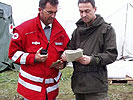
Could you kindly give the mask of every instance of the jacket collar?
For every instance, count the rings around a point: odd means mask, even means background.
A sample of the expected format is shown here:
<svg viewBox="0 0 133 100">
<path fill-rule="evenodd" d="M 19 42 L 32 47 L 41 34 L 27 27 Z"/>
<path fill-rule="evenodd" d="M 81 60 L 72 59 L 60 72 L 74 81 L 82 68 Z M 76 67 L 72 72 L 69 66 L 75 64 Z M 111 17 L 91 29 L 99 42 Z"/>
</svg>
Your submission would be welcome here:
<svg viewBox="0 0 133 100">
<path fill-rule="evenodd" d="M 56 17 L 53 21 L 52 25 L 51 23 L 52 30 L 54 30 L 55 34 L 62 30 L 63 29 L 59 22 L 56 20 Z M 40 15 L 39 13 L 36 19 L 37 19 L 37 24 L 39 29 L 43 29 L 44 25 L 43 27 L 40 20 Z"/>
<path fill-rule="evenodd" d="M 94 26 L 93 27 L 101 25 L 104 21 L 105 22 L 103 18 L 100 16 L 102 15 L 96 14 L 96 18 L 92 23 L 90 26 L 87 26 L 87 24 L 83 22 L 84 21 L 80 18 L 77 22 L 76 25 L 78 26 L 76 27 L 89 27 Z"/>
<path fill-rule="evenodd" d="M 53 20 L 51 32 L 51 36 L 52 40 L 50 41 L 56 40 L 54 39 L 58 38 L 58 33 L 59 35 L 62 30 L 63 32 L 63 28 L 60 24 L 56 19 L 56 18 Z M 37 15 L 36 20 L 37 26 L 41 32 L 45 31 L 43 30 L 43 26 L 41 25 L 40 16 L 38 13 L 38 17 Z"/>
</svg>

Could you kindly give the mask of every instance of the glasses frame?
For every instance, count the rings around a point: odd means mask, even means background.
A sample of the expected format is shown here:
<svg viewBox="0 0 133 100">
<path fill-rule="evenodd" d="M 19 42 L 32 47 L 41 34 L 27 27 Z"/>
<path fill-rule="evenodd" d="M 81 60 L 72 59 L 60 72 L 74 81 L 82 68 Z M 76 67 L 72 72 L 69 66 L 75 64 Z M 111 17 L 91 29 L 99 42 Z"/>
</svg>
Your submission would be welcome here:
<svg viewBox="0 0 133 100">
<path fill-rule="evenodd" d="M 53 14 L 56 15 L 57 11 L 56 12 L 50 11 L 48 11 L 44 9 L 41 9 L 49 15 L 52 16 Z"/>
</svg>

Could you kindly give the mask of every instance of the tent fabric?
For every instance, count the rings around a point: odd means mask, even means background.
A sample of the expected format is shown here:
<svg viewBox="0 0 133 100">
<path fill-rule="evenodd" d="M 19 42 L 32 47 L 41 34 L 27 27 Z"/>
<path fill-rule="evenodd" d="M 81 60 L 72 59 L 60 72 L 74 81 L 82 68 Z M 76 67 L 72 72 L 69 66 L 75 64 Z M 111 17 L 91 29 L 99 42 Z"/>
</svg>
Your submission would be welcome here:
<svg viewBox="0 0 133 100">
<path fill-rule="evenodd" d="M 4 3 L 1 3 L 0 1 L 0 17 L 4 17 L 2 18 L 8 19 L 12 14 L 12 7 L 11 6 Z"/>
<path fill-rule="evenodd" d="M 8 53 L 9 43 L 12 35 L 10 34 L 9 29 L 10 24 L 14 23 L 13 22 L 12 13 L 12 8 L 11 6 L 0 2 L 0 71 L 2 71 L 8 67 L 8 66 L 12 67 L 13 66 L 13 62 L 8 58 Z"/>
<path fill-rule="evenodd" d="M 126 74 L 127 75 L 132 78 L 133 78 L 133 66 L 132 68 L 133 62 L 133 41 L 132 43 L 133 39 L 132 40 L 133 36 L 133 2 L 129 3 L 128 3 L 124 5 L 111 15 L 107 18 L 106 19 L 107 21 L 111 23 L 114 28 L 116 32 L 116 36 L 118 52 L 118 56 L 117 61 L 113 62 L 115 63 L 110 64 L 107 66 L 108 72 L 108 78 L 126 78 Z"/>
<path fill-rule="evenodd" d="M 133 36 L 133 4 L 131 3 L 130 2 L 127 6 L 127 14 L 126 27 L 125 34 L 126 32 L 125 37 L 125 41 L 124 46 L 125 46 L 123 51 L 123 55 L 126 56 L 133 57 L 133 41 L 132 43 L 133 39 L 132 40 Z"/>
<path fill-rule="evenodd" d="M 132 64 L 133 66 L 133 61 L 127 61 L 121 60 L 119 61 L 115 61 L 114 63 L 110 64 L 107 66 L 108 72 L 108 78 L 114 78 L 119 79 L 117 78 L 125 79 L 127 75 L 128 76 L 132 78 L 133 78 L 133 71 Z"/>
<path fill-rule="evenodd" d="M 106 18 L 107 22 L 111 23 L 114 28 L 115 28 L 116 34 L 117 45 L 118 51 L 118 55 L 117 59 L 121 59 L 123 57 L 127 58 L 126 57 L 130 58 L 129 57 L 133 58 L 133 46 L 132 42 L 133 32 L 132 25 L 133 27 L 133 3 L 131 2 L 132 3 L 128 3 L 124 5 L 120 8 L 117 10 L 112 14 L 110 16 Z"/>
</svg>

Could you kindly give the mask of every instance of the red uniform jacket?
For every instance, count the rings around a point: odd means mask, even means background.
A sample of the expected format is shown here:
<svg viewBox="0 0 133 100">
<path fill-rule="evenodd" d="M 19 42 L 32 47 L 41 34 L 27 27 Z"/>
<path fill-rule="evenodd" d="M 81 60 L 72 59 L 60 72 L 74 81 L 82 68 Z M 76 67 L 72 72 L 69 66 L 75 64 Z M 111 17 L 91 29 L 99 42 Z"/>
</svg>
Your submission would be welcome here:
<svg viewBox="0 0 133 100">
<path fill-rule="evenodd" d="M 25 22 L 14 29 L 13 34 L 14 32 L 14 34 L 11 40 L 9 50 L 9 58 L 13 60 L 16 63 L 21 64 L 21 65 L 18 82 L 18 86 L 17 90 L 21 95 L 30 100 L 45 100 L 45 96 L 46 90 L 48 95 L 48 100 L 53 100 L 58 94 L 58 84 L 61 74 L 58 69 L 50 68 L 50 67 L 52 63 L 59 59 L 62 53 L 66 48 L 67 44 L 69 40 L 68 36 L 63 28 L 58 22 L 56 19 L 54 19 L 51 32 L 50 41 L 48 49 L 48 57 L 46 61 L 42 63 L 35 63 L 34 61 L 37 50 L 42 47 L 45 49 L 48 43 L 48 41 L 42 28 L 40 21 L 39 16 L 35 18 Z"/>
</svg>

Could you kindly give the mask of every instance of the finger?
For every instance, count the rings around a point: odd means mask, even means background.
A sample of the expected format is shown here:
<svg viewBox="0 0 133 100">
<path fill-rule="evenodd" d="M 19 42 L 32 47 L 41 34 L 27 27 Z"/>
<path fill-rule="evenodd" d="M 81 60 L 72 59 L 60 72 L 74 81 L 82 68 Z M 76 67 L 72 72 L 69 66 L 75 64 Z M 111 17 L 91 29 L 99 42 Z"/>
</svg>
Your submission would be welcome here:
<svg viewBox="0 0 133 100">
<path fill-rule="evenodd" d="M 41 58 L 41 61 L 44 62 L 45 62 L 47 58 Z"/>
<path fill-rule="evenodd" d="M 60 63 L 63 64 L 63 59 L 62 60 L 61 58 Z"/>
<path fill-rule="evenodd" d="M 74 60 L 78 62 L 83 59 L 80 58 L 77 58 L 78 59 Z"/>
<path fill-rule="evenodd" d="M 59 68 L 60 70 L 64 68 L 63 65 L 60 65 Z"/>
<path fill-rule="evenodd" d="M 44 55 L 40 55 L 41 58 L 47 58 L 48 56 L 48 54 Z"/>
<path fill-rule="evenodd" d="M 63 62 L 64 61 L 68 61 L 66 59 L 66 55 L 62 54 L 61 58 Z"/>
<path fill-rule="evenodd" d="M 40 49 L 36 52 L 39 53 L 40 53 L 40 52 L 43 47 L 39 48 Z"/>
</svg>

